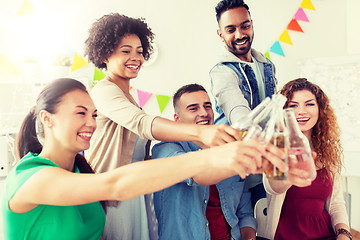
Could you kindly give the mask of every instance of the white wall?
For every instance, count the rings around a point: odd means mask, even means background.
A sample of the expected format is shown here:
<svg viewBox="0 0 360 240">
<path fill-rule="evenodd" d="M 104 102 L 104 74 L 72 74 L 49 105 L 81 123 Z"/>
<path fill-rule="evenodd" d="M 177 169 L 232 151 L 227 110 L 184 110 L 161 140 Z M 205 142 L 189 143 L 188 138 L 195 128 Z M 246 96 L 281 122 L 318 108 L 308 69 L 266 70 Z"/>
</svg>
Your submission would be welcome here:
<svg viewBox="0 0 360 240">
<path fill-rule="evenodd" d="M 157 0 L 135 0 L 130 2 L 122 0 L 113 1 L 109 0 L 100 1 L 96 0 L 64 0 L 60 1 L 50 0 L 29 0 L 36 9 L 45 10 L 41 22 L 37 25 L 40 30 L 33 30 L 29 36 L 25 36 L 18 31 L 26 24 L 14 16 L 23 0 L 14 0 L 10 1 L 0 0 L 0 54 L 9 56 L 15 62 L 20 62 L 23 53 L 39 46 L 49 52 L 59 47 L 57 40 L 66 41 L 69 49 L 80 54 L 83 52 L 83 43 L 86 38 L 88 29 L 93 21 L 103 15 L 110 12 L 118 12 L 134 17 L 145 17 L 156 35 L 155 41 L 158 48 L 158 57 L 152 65 L 143 68 L 138 78 L 132 81 L 132 87 L 157 94 L 172 95 L 178 87 L 188 83 L 195 82 L 202 84 L 209 89 L 208 71 L 214 63 L 217 54 L 223 46 L 216 33 L 217 26 L 214 7 L 219 0 L 185 0 L 179 1 Z M 293 45 L 282 44 L 285 58 L 271 53 L 271 57 L 277 68 L 277 77 L 281 86 L 289 80 L 299 77 L 307 77 L 302 70 L 307 61 L 318 58 L 335 58 L 355 54 L 360 54 L 360 32 L 358 25 L 360 18 L 358 11 L 360 4 L 359 0 L 312 0 L 316 11 L 304 10 L 310 22 L 304 22 L 298 21 L 305 33 L 289 31 Z M 285 29 L 287 25 L 301 4 L 302 0 L 278 0 L 274 1 L 262 0 L 248 0 L 255 30 L 254 47 L 263 52 L 267 51 Z M 4 89 L 2 83 L 21 83 L 31 81 L 28 76 L 21 75 L 17 78 L 9 77 L 5 79 L 0 75 L 0 89 Z M 86 81 L 92 78 L 92 68 L 88 66 L 72 75 Z M 353 196 L 353 204 L 360 201 L 358 191 L 350 185 L 360 179 L 354 177 L 349 180 L 349 188 Z M 152 99 L 144 108 L 149 112 L 155 114 L 161 114 L 157 109 L 156 101 Z M 360 231 L 360 217 L 354 212 L 352 218 L 353 227 Z M 0 113 L 4 114 L 9 109 L 13 109 L 11 100 L 0 106 Z M 171 103 L 164 111 L 163 116 L 171 118 L 172 114 Z M 31 107 L 33 100 L 30 96 L 23 108 Z M 26 43 L 33 42 L 33 38 L 38 38 L 33 47 L 26 47 Z M 32 76 L 39 81 L 39 76 L 45 79 L 48 74 L 40 74 Z M 20 40 L 13 36 L 23 36 Z M 32 89 L 34 94 L 38 89 Z M 6 95 L 11 96 L 8 90 Z"/>
</svg>

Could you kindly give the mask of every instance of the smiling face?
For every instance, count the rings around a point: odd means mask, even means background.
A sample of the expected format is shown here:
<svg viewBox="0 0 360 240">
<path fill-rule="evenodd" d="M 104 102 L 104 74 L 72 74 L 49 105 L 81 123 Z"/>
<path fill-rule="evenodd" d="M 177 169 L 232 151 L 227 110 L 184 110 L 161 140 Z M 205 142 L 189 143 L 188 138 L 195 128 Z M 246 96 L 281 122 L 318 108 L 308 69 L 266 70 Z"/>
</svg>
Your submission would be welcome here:
<svg viewBox="0 0 360 240">
<path fill-rule="evenodd" d="M 300 129 L 309 139 L 313 128 L 317 122 L 319 117 L 319 107 L 315 95 L 311 92 L 307 90 L 295 91 L 292 98 L 288 105 L 289 108 L 293 108 L 295 113 L 296 118 L 300 127 Z"/>
<path fill-rule="evenodd" d="M 105 62 L 107 66 L 107 70 L 110 76 L 126 80 L 129 80 L 137 77 L 139 71 L 144 61 L 143 50 L 141 42 L 138 36 L 134 34 L 130 34 L 124 36 L 115 50 Z"/>
<path fill-rule="evenodd" d="M 194 92 L 190 92 L 182 94 L 178 102 L 174 116 L 175 121 L 178 121 L 184 123 L 194 123 L 204 125 L 212 125 L 214 121 L 214 114 L 212 109 L 212 105 L 210 99 L 208 95 L 205 91 L 198 91 Z"/>
<path fill-rule="evenodd" d="M 45 140 L 51 139 L 51 145 L 56 146 L 56 148 L 65 151 L 76 153 L 88 149 L 90 145 L 90 140 L 92 135 L 96 128 L 96 123 L 97 111 L 88 93 L 80 90 L 73 90 L 65 95 L 63 97 L 58 105 L 54 114 L 42 113 L 48 116 L 43 118 L 46 120 L 45 124 L 51 123 L 52 127 L 49 127 L 49 131 L 45 133 Z"/>
<path fill-rule="evenodd" d="M 228 51 L 232 52 L 235 55 L 240 59 L 244 61 L 251 62 L 251 47 L 253 40 L 254 34 L 252 21 L 249 13 L 247 9 L 243 7 L 238 7 L 240 8 L 231 9 L 223 13 L 219 21 L 219 28 L 217 32 L 226 46 Z"/>
</svg>

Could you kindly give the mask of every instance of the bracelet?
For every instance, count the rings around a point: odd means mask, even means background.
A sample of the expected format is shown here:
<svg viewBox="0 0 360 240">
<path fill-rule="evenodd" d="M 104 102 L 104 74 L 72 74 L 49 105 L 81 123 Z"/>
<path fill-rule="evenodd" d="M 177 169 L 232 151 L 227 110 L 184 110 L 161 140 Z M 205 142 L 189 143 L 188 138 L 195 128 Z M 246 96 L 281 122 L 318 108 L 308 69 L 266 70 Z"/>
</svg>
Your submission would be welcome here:
<svg viewBox="0 0 360 240">
<path fill-rule="evenodd" d="M 351 240 L 352 240 L 352 236 L 350 232 L 347 230 L 343 228 L 341 228 L 336 231 L 336 236 L 341 235 L 339 234 L 343 234 L 345 235 Z"/>
</svg>

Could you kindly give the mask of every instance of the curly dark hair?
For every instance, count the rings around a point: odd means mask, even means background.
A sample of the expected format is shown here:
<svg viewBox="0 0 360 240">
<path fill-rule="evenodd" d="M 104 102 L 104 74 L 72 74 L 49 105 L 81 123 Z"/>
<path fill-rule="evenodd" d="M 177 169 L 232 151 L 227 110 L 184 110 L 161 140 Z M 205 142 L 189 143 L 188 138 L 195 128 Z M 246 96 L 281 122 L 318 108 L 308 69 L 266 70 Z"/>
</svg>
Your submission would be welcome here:
<svg viewBox="0 0 360 240">
<path fill-rule="evenodd" d="M 300 78 L 287 82 L 279 92 L 287 98 L 287 102 L 285 103 L 285 107 L 288 107 L 289 103 L 293 97 L 295 92 L 303 90 L 308 90 L 315 96 L 319 109 L 319 118 L 312 131 L 311 139 L 314 149 L 317 154 L 316 161 L 324 165 L 327 171 L 331 174 L 333 179 L 336 174 L 340 174 L 343 163 L 343 149 L 340 140 L 341 131 L 337 122 L 337 119 L 333 109 L 329 103 L 329 99 L 319 86 L 310 82 L 305 78 Z"/>
<path fill-rule="evenodd" d="M 141 42 L 143 49 L 143 55 L 145 60 L 148 60 L 153 50 L 152 44 L 154 38 L 154 34 L 149 27 L 143 18 L 132 18 L 116 13 L 110 13 L 112 14 L 105 15 L 93 23 L 89 31 L 89 35 L 85 42 L 85 56 L 88 56 L 88 60 L 94 64 L 98 69 L 106 69 L 107 67 L 104 61 L 113 53 L 124 36 L 130 34 L 134 34 L 138 36 Z"/>
<path fill-rule="evenodd" d="M 221 17 L 222 13 L 231 9 L 240 8 L 238 7 L 243 7 L 247 9 L 250 15 L 249 6 L 242 0 L 223 0 L 219 2 L 215 8 L 216 13 L 216 17 L 218 24 Z"/>
</svg>

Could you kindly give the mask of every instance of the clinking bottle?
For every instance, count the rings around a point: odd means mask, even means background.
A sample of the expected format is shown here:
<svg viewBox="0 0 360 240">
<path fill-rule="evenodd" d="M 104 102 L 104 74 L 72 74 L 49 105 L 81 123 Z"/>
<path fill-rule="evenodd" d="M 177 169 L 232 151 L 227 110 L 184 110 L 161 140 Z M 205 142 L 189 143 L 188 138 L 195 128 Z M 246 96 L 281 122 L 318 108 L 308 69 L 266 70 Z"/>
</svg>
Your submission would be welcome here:
<svg viewBox="0 0 360 240">
<path fill-rule="evenodd" d="M 270 142 L 284 152 L 285 154 L 284 162 L 287 167 L 288 165 L 288 160 L 289 138 L 289 132 L 287 127 L 286 129 L 284 118 L 284 113 L 283 108 L 279 106 L 275 111 L 273 116 L 275 120 L 275 124 L 270 127 L 273 127 L 272 136 Z M 283 172 L 270 162 L 269 161 L 266 167 L 265 166 L 264 172 L 267 178 L 273 180 L 283 180 L 287 179 L 287 172 Z"/>
<path fill-rule="evenodd" d="M 260 118 L 268 108 L 268 106 L 271 102 L 271 99 L 268 97 L 266 97 L 260 104 L 253 109 L 250 113 L 239 120 L 239 121 L 232 124 L 232 127 L 239 130 L 242 136 L 243 139 L 246 135 L 251 126 L 253 126 Z"/>
<path fill-rule="evenodd" d="M 255 139 L 263 144 L 267 144 L 273 137 L 274 132 L 276 123 L 277 123 L 279 111 L 282 111 L 283 106 L 286 101 L 286 97 L 282 95 L 273 95 L 271 102 L 267 104 L 263 111 L 262 110 L 254 120 L 252 125 L 249 129 L 247 134 L 244 139 L 245 140 Z"/>
<path fill-rule="evenodd" d="M 317 174 L 316 171 L 314 162 L 311 156 L 311 150 L 309 142 L 305 135 L 301 131 L 292 108 L 285 109 L 285 118 L 286 126 L 289 132 L 289 148 L 288 152 L 289 156 L 289 168 L 293 167 L 306 170 L 310 173 L 310 179 L 311 181 L 315 180 Z"/>
</svg>

